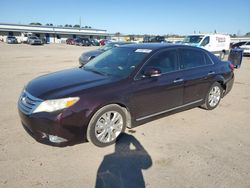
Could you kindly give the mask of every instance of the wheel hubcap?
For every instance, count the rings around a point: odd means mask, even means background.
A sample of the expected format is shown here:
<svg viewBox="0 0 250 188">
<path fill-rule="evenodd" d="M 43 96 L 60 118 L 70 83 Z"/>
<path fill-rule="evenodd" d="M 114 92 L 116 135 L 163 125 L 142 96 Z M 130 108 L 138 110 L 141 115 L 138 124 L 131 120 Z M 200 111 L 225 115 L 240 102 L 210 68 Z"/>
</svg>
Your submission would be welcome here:
<svg viewBox="0 0 250 188">
<path fill-rule="evenodd" d="M 211 107 L 213 107 L 217 105 L 220 99 L 221 91 L 220 93 L 220 88 L 218 86 L 214 86 L 210 91 L 209 93 L 208 102 Z"/>
<path fill-rule="evenodd" d="M 95 135 L 98 140 L 103 143 L 106 143 L 111 142 L 117 138 L 121 132 L 123 127 L 123 119 L 121 114 L 115 111 L 110 111 L 105 113 L 97 120 L 95 128 Z"/>
</svg>

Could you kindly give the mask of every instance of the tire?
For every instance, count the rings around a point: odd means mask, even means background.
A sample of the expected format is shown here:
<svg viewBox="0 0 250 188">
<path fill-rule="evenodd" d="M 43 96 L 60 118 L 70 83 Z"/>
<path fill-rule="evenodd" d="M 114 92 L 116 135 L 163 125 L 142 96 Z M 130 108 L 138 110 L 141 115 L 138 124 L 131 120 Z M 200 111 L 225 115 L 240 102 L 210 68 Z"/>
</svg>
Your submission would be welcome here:
<svg viewBox="0 0 250 188">
<path fill-rule="evenodd" d="M 87 131 L 87 138 L 90 142 L 99 147 L 103 147 L 111 145 L 116 142 L 116 141 L 121 133 L 124 132 L 125 128 L 127 124 L 126 113 L 126 111 L 118 105 L 114 104 L 112 104 L 103 107 L 96 112 L 91 119 L 88 126 Z"/>
<path fill-rule="evenodd" d="M 212 110 L 216 108 L 219 104 L 222 97 L 222 90 L 223 92 L 221 85 L 217 82 L 215 82 L 210 88 L 206 96 L 205 101 L 205 102 L 201 107 L 207 110 Z"/>
</svg>

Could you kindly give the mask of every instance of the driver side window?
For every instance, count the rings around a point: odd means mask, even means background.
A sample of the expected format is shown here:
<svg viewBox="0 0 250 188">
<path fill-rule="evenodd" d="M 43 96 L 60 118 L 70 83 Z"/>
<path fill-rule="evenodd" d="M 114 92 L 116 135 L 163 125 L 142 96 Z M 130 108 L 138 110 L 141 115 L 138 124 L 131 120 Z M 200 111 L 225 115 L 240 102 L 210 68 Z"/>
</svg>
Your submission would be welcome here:
<svg viewBox="0 0 250 188">
<path fill-rule="evenodd" d="M 205 45 L 209 44 L 210 40 L 210 37 L 208 36 L 206 37 L 204 37 L 206 38 L 202 41 L 201 46 L 207 46 Z"/>
<path fill-rule="evenodd" d="M 175 50 L 167 50 L 160 52 L 154 55 L 153 56 L 144 66 L 142 70 L 141 76 L 142 75 L 143 75 L 144 70 L 145 70 L 150 67 L 160 70 L 161 74 L 162 74 L 175 71 L 178 70 L 177 57 L 177 51 Z"/>
</svg>

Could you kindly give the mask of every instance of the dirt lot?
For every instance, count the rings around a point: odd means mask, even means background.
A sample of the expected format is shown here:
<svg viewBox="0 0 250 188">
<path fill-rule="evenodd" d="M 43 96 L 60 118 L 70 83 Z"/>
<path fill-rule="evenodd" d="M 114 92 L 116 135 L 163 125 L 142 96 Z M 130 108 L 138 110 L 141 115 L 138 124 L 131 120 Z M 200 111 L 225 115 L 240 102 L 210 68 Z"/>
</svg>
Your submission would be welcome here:
<svg viewBox="0 0 250 188">
<path fill-rule="evenodd" d="M 207 111 L 197 108 L 158 119 L 126 132 L 129 134 L 123 136 L 118 144 L 105 148 L 97 148 L 89 143 L 85 143 L 69 147 L 60 148 L 48 146 L 38 143 L 23 130 L 17 112 L 17 99 L 22 89 L 27 82 L 36 76 L 63 69 L 78 66 L 78 58 L 82 51 L 93 48 L 59 45 L 30 46 L 22 44 L 16 45 L 9 45 L 0 43 L 0 105 L 1 109 L 0 118 L 0 187 L 95 187 L 98 172 L 105 171 L 104 175 L 113 172 L 123 180 L 125 187 L 129 187 L 129 179 L 134 178 L 138 183 L 138 187 L 214 187 L 250 187 L 250 117 L 249 113 L 250 107 L 250 57 L 244 58 L 241 68 L 235 71 L 235 83 L 232 91 L 221 102 L 218 108 L 212 111 Z M 115 183 L 112 179 L 108 183 Z"/>
</svg>

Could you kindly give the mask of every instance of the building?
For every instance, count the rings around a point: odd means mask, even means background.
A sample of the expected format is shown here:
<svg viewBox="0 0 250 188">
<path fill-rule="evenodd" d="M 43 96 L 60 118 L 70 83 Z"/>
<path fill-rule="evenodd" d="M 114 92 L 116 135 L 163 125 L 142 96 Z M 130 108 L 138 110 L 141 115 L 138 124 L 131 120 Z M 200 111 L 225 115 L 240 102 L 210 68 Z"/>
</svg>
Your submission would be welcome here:
<svg viewBox="0 0 250 188">
<path fill-rule="evenodd" d="M 65 42 L 67 38 L 87 37 L 89 38 L 104 39 L 110 37 L 110 34 L 105 30 L 101 29 L 83 28 L 66 27 L 44 26 L 34 25 L 12 24 L 0 23 L 0 40 L 5 41 L 7 36 L 15 36 L 17 39 L 19 43 L 27 41 L 27 36 L 29 36 L 33 35 L 38 37 L 42 39 L 48 43 L 61 43 Z"/>
</svg>

